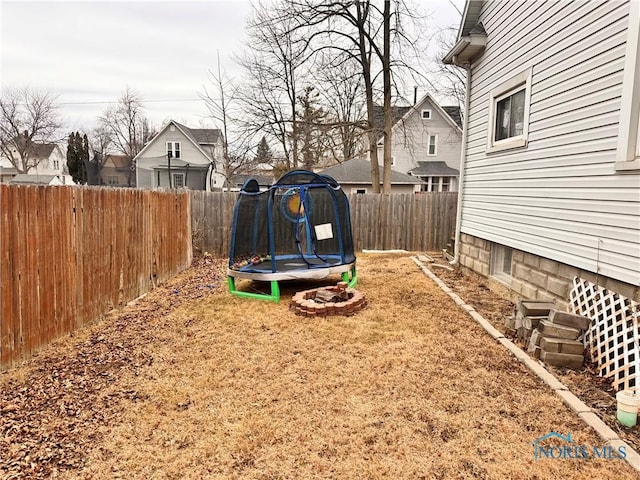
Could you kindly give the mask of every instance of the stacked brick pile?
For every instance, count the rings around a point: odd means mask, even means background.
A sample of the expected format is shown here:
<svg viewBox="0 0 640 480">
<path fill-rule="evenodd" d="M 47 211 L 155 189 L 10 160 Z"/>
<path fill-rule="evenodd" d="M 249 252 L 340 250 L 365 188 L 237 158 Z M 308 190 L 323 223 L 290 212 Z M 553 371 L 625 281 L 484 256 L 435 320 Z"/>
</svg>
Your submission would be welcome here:
<svg viewBox="0 0 640 480">
<path fill-rule="evenodd" d="M 584 347 L 581 340 L 585 331 L 590 325 L 589 318 L 555 309 L 553 303 L 542 301 L 529 301 L 525 300 L 518 303 L 514 316 L 506 322 L 506 326 L 513 333 L 517 334 L 518 338 L 528 345 L 528 352 L 537 358 L 551 365 L 577 369 L 582 367 L 584 360 Z"/>
</svg>

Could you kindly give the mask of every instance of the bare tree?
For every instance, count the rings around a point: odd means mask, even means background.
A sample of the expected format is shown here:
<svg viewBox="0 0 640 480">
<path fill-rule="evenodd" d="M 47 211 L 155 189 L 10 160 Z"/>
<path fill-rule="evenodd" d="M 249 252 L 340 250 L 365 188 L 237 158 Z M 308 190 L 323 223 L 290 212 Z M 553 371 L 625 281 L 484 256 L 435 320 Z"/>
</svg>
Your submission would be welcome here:
<svg viewBox="0 0 640 480">
<path fill-rule="evenodd" d="M 99 125 L 108 135 L 111 148 L 124 156 L 128 161 L 130 165 L 128 177 L 128 186 L 134 186 L 135 172 L 134 158 L 142 149 L 147 141 L 151 139 L 154 134 L 148 120 L 144 114 L 144 105 L 141 95 L 127 86 L 116 104 L 107 108 L 99 118 Z"/>
<path fill-rule="evenodd" d="M 384 0 L 382 8 L 373 0 L 350 1 L 330 0 L 289 0 L 281 4 L 277 14 L 272 14 L 272 18 L 290 25 L 289 31 L 295 33 L 305 51 L 309 51 L 308 58 L 321 52 L 332 51 L 336 54 L 358 61 L 361 69 L 367 108 L 367 126 L 371 164 L 371 177 L 374 191 L 380 192 L 380 184 L 377 147 L 377 139 L 382 133 L 385 144 L 383 166 L 383 191 L 390 191 L 391 153 L 390 149 L 391 135 L 390 123 L 392 114 L 390 106 L 394 79 L 402 69 L 409 70 L 408 52 L 418 49 L 415 39 L 410 37 L 408 32 L 420 32 L 420 29 L 403 29 L 403 20 L 421 18 L 418 14 L 411 12 L 403 0 L 395 1 L 393 13 L 390 0 Z M 387 128 L 381 132 L 376 129 L 374 113 L 376 92 L 381 92 L 385 104 L 384 115 Z M 382 76 L 382 88 L 377 87 Z"/>
<path fill-rule="evenodd" d="M 222 68 L 218 53 L 217 62 L 217 72 L 209 72 L 210 80 L 214 89 L 210 91 L 203 85 L 203 92 L 198 95 L 204 101 L 210 113 L 212 119 L 222 126 L 222 164 L 220 165 L 228 191 L 232 185 L 232 180 L 235 175 L 248 172 L 254 164 L 254 158 L 250 153 L 250 137 L 238 131 L 238 121 L 235 110 L 239 101 L 239 86 L 228 78 Z"/>
<path fill-rule="evenodd" d="M 438 92 L 440 97 L 455 102 L 463 113 L 465 102 L 465 95 L 466 73 L 464 69 L 453 65 L 446 65 L 441 61 L 445 54 L 452 49 L 456 41 L 457 31 L 457 27 L 450 26 L 442 29 L 436 34 L 436 40 L 438 47 L 438 52 L 434 63 L 435 67 L 432 72 L 431 76 L 435 88 Z"/>
<path fill-rule="evenodd" d="M 327 123 L 330 127 L 327 137 L 329 152 L 339 163 L 350 160 L 364 152 L 363 137 L 367 128 L 367 122 L 363 121 L 365 114 L 365 100 L 363 94 L 363 85 L 361 81 L 361 72 L 356 61 L 348 58 L 342 59 L 334 58 L 321 64 L 319 79 L 322 86 L 320 90 L 328 115 Z"/>
<path fill-rule="evenodd" d="M 37 144 L 54 143 L 61 140 L 58 135 L 62 127 L 57 104 L 57 96 L 50 92 L 34 90 L 27 87 L 18 89 L 4 88 L 0 100 L 0 151 L 19 173 L 27 173 L 33 168 L 37 167 L 44 158 L 34 155 Z"/>
<path fill-rule="evenodd" d="M 249 53 L 238 59 L 238 63 L 246 69 L 250 78 L 244 98 L 245 108 L 248 114 L 248 127 L 252 132 L 262 134 L 267 133 L 281 145 L 288 169 L 299 167 L 299 129 L 297 123 L 299 92 L 303 89 L 300 78 L 306 76 L 307 72 L 304 68 L 306 60 L 306 44 L 303 38 L 295 32 L 291 17 L 281 15 L 282 11 L 287 9 L 288 1 L 283 0 L 277 3 L 269 4 L 258 3 L 254 10 L 254 15 L 247 26 Z"/>
</svg>

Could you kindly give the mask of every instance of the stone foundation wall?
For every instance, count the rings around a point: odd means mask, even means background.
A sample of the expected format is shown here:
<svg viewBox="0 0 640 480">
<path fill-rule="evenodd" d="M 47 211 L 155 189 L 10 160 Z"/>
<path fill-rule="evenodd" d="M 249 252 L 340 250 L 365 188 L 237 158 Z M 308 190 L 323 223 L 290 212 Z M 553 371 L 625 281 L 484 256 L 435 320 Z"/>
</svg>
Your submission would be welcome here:
<svg viewBox="0 0 640 480">
<path fill-rule="evenodd" d="M 611 278 L 601 276 L 552 260 L 528 253 L 513 249 L 512 260 L 512 274 L 510 280 L 498 280 L 490 276 L 491 252 L 492 242 L 462 233 L 460 248 L 460 262 L 461 266 L 487 278 L 488 286 L 492 289 L 514 301 L 518 299 L 547 300 L 555 302 L 557 308 L 567 310 L 569 295 L 573 278 L 577 276 L 631 299 L 640 302 L 640 288 Z"/>
</svg>

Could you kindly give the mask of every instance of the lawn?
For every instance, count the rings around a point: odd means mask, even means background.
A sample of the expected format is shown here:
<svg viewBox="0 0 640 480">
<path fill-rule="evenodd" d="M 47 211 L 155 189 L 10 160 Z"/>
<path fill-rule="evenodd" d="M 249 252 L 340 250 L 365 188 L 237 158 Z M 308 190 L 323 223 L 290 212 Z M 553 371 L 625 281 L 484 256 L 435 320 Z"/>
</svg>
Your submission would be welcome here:
<svg viewBox="0 0 640 480">
<path fill-rule="evenodd" d="M 359 290 L 367 296 L 368 308 L 354 316 L 314 319 L 295 316 L 288 308 L 287 297 L 310 284 L 286 285 L 280 304 L 234 298 L 223 289 L 222 261 L 204 260 L 132 305 L 74 336 L 60 341 L 23 366 L 0 376 L 1 449 L 0 474 L 4 478 L 137 478 L 144 479 L 221 478 L 275 479 L 306 478 L 366 479 L 497 478 L 540 479 L 553 478 L 636 478 L 636 472 L 621 459 L 533 459 L 533 440 L 550 432 L 570 433 L 576 445 L 600 446 L 604 443 L 544 385 L 453 303 L 407 256 L 358 255 Z"/>
</svg>

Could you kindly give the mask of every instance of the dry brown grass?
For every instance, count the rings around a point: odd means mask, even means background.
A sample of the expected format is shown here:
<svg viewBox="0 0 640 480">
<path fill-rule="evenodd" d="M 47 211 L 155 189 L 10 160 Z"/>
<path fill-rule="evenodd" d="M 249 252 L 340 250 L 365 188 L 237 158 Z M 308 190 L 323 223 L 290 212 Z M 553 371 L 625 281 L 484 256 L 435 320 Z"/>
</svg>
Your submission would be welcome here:
<svg viewBox="0 0 640 480">
<path fill-rule="evenodd" d="M 143 340 L 133 348 L 132 355 L 153 360 L 120 372 L 108 391 L 136 393 L 112 397 L 119 415 L 108 423 L 96 425 L 95 440 L 82 469 L 65 471 L 68 478 L 123 478 L 158 479 L 243 478 L 254 479 L 333 478 L 341 479 L 462 478 L 566 479 L 571 478 L 635 478 L 635 472 L 621 460 L 533 460 L 532 440 L 549 432 L 570 433 L 578 445 L 603 444 L 557 397 L 458 308 L 407 257 L 359 255 L 359 288 L 368 298 L 369 307 L 353 317 L 301 318 L 288 311 L 286 298 L 302 285 L 286 288 L 280 305 L 233 297 L 226 292 L 207 294 L 148 319 Z"/>
</svg>

